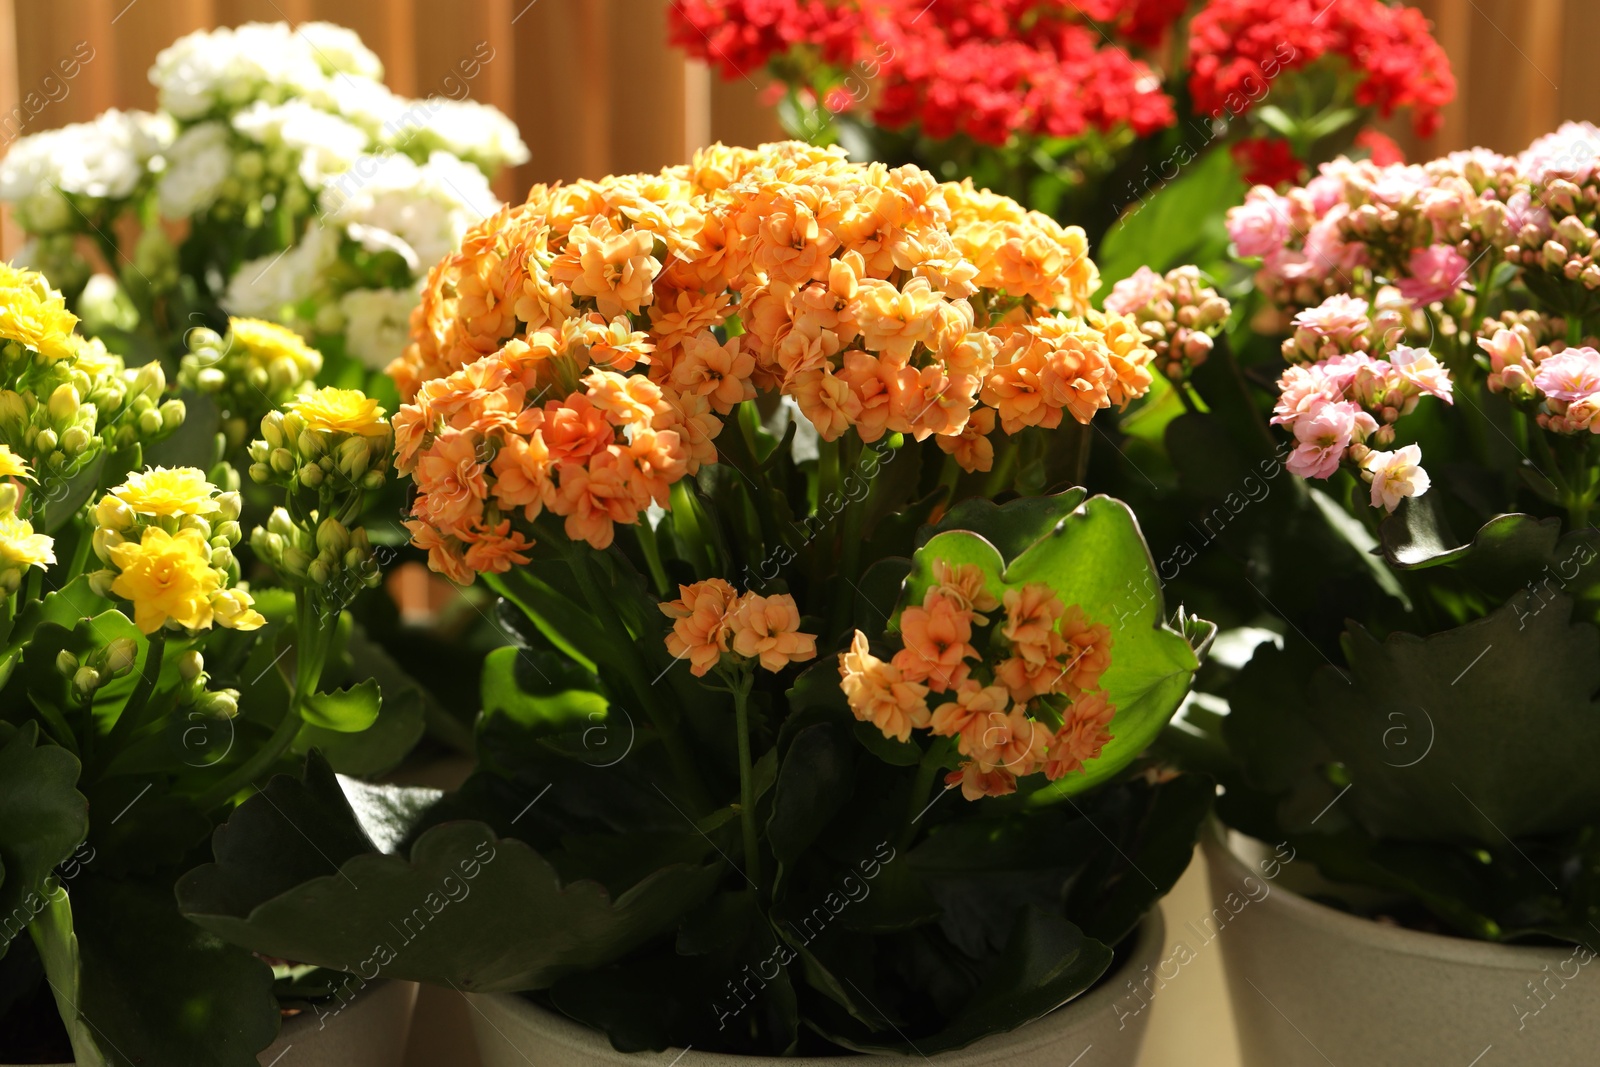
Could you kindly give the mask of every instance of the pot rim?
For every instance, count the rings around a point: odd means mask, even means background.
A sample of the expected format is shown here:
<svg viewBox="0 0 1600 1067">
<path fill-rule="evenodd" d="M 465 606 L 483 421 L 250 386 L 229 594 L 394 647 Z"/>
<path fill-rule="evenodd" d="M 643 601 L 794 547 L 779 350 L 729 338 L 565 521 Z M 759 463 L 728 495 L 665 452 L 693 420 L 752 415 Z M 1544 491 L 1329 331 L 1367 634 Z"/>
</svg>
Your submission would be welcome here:
<svg viewBox="0 0 1600 1067">
<path fill-rule="evenodd" d="M 1159 958 L 1165 944 L 1166 929 L 1164 916 L 1159 903 L 1143 917 L 1131 938 L 1134 946 L 1121 965 L 1107 972 L 1090 990 L 1035 1020 L 1010 1031 L 992 1035 L 951 1054 L 959 1054 L 981 1047 L 984 1054 L 1031 1049 L 1056 1029 L 1101 1010 L 1110 1011 L 1117 1000 L 1126 995 L 1116 982 L 1120 976 Z M 573 1051 L 619 1057 L 636 1055 L 616 1052 L 605 1034 L 548 1009 L 517 993 L 473 994 L 466 994 L 468 1001 L 492 1001 L 511 1013 L 534 1017 L 540 1030 L 562 1046 Z M 791 1058 L 741 1055 L 706 1051 L 697 1053 L 696 1067 L 755 1067 L 762 1064 L 803 1064 L 824 1062 L 811 1056 L 800 1060 Z M 863 1053 L 830 1058 L 827 1062 L 889 1060 L 895 1054 Z M 688 1051 L 673 1046 L 658 1055 L 682 1057 Z M 474 1005 L 480 1016 L 489 1019 L 480 1006 Z"/>
<path fill-rule="evenodd" d="M 1404 955 L 1482 967 L 1538 970 L 1541 964 L 1565 959 L 1572 953 L 1570 948 L 1508 944 L 1415 930 L 1354 915 L 1318 902 L 1280 885 L 1272 885 L 1268 896 L 1281 899 L 1278 906 L 1304 924 L 1335 936 Z M 1219 819 L 1201 837 L 1201 844 L 1213 875 L 1224 872 L 1233 878 L 1262 876 L 1246 865 L 1232 847 L 1228 834 L 1252 841 L 1256 839 L 1230 828 Z"/>
</svg>

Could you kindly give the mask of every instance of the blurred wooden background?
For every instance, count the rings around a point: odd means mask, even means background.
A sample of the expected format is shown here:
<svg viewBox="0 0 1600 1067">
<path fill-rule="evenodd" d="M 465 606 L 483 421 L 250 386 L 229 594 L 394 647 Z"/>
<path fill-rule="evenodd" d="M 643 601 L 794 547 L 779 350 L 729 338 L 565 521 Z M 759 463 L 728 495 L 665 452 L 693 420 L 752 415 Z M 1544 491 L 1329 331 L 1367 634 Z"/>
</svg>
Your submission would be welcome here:
<svg viewBox="0 0 1600 1067">
<path fill-rule="evenodd" d="M 61 97 L 27 119 L 23 133 L 89 118 L 108 107 L 151 108 L 156 98 L 145 74 L 158 50 L 185 32 L 208 26 L 257 21 L 324 19 L 353 27 L 384 60 L 390 87 L 412 97 L 448 93 L 458 65 L 487 41 L 495 56 L 469 85 L 472 98 L 498 106 L 517 121 L 533 160 L 500 182 L 501 196 L 511 199 L 533 182 L 657 168 L 712 140 L 751 144 L 780 135 L 776 121 L 758 99 L 760 75 L 723 82 L 667 45 L 662 0 L 0 0 L 0 144 L 7 142 L 16 122 L 6 121 L 25 100 L 44 98 L 43 80 L 85 43 L 94 53 Z M 1600 81 L 1586 65 L 1593 41 L 1600 39 L 1600 3 L 1595 0 L 1413 0 L 1432 20 L 1455 65 L 1462 91 L 1432 143 L 1400 137 L 1414 158 L 1478 143 L 1507 152 L 1567 118 L 1600 119 Z"/>
</svg>

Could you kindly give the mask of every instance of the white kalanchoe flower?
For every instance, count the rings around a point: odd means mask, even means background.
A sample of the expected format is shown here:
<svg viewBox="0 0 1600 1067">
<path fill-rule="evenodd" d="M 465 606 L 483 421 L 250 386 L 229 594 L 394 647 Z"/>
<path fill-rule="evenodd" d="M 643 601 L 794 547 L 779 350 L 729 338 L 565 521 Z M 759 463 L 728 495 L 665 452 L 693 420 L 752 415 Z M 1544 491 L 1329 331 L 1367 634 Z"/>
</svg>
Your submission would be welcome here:
<svg viewBox="0 0 1600 1067">
<path fill-rule="evenodd" d="M 344 172 L 371 144 L 368 135 L 358 127 L 303 100 L 293 100 L 275 105 L 259 101 L 232 119 L 233 128 L 248 138 L 267 147 L 284 146 L 299 153 L 298 174 L 306 186 L 317 189 L 331 176 Z"/>
<path fill-rule="evenodd" d="M 320 90 L 328 78 L 309 43 L 285 23 L 251 23 L 231 29 L 227 28 L 190 33 L 159 53 L 148 75 L 157 88 L 161 107 L 179 120 L 199 119 L 216 112 L 230 112 L 252 101 L 275 103 Z"/>
<path fill-rule="evenodd" d="M 376 141 L 383 141 L 386 130 L 400 128 L 404 123 L 404 114 L 414 105 L 379 82 L 351 76 L 331 77 L 322 90 L 307 97 L 309 101 L 324 109 L 339 115 L 360 128 Z"/>
<path fill-rule="evenodd" d="M 221 301 L 223 308 L 234 316 L 284 321 L 286 309 L 303 303 L 318 295 L 324 283 L 324 276 L 337 260 L 341 236 L 338 231 L 314 224 L 308 230 L 301 242 L 285 253 L 274 253 L 244 263 L 230 280 Z"/>
<path fill-rule="evenodd" d="M 122 200 L 132 195 L 151 168 L 151 160 L 172 142 L 175 128 L 167 116 L 111 109 L 89 122 L 73 124 L 19 139 L 0 163 L 0 200 L 16 204 L 21 222 L 32 233 L 46 233 L 74 226 L 80 216 L 62 197 L 62 193 L 93 200 Z"/>
<path fill-rule="evenodd" d="M 166 153 L 166 167 L 156 187 L 161 214 L 168 219 L 185 219 L 203 213 L 215 203 L 224 184 L 232 172 L 234 161 L 231 131 L 221 122 L 205 122 L 185 130 Z"/>
<path fill-rule="evenodd" d="M 383 131 L 387 143 L 414 156 L 441 150 L 472 163 L 488 174 L 507 166 L 516 166 L 528 161 L 530 154 L 515 124 L 497 108 L 474 101 L 432 97 L 418 102 L 406 112 L 400 125 Z"/>
<path fill-rule="evenodd" d="M 411 312 L 419 303 L 419 288 L 406 289 L 355 289 L 340 297 L 339 310 L 344 319 L 344 329 L 348 354 L 371 370 L 380 371 L 403 353 L 409 341 L 409 320 Z"/>
<path fill-rule="evenodd" d="M 301 23 L 295 29 L 296 35 L 304 42 L 323 71 L 336 81 L 339 74 L 370 81 L 380 81 L 384 73 L 383 65 L 379 57 L 363 43 L 355 31 L 330 22 L 318 21 Z"/>
<path fill-rule="evenodd" d="M 414 275 L 422 273 L 458 246 L 467 228 L 501 207 L 482 172 L 447 153 L 436 152 L 420 166 L 405 155 L 364 155 L 323 189 L 319 201 L 326 225 L 345 228 L 350 238 L 372 252 L 391 250 L 401 255 Z"/>
</svg>

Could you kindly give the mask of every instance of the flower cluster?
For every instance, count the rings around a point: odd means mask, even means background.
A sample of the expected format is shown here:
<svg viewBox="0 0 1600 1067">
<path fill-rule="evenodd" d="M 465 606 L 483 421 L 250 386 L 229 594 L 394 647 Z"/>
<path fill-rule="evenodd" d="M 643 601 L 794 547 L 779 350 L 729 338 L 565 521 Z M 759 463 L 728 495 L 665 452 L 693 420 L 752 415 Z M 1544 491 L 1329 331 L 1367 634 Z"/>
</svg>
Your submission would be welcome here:
<svg viewBox="0 0 1600 1067">
<path fill-rule="evenodd" d="M 186 417 L 183 402 L 166 396 L 167 382 L 159 360 L 131 369 L 98 340 L 86 340 L 75 333 L 76 317 L 66 310 L 64 298 L 38 274 L 0 263 L 0 441 L 53 488 L 81 472 L 107 449 L 116 450 L 157 441 L 177 428 Z M 53 494 L 23 500 L 28 514 L 36 514 L 35 502 Z"/>
<path fill-rule="evenodd" d="M 770 596 L 737 592 L 728 582 L 715 578 L 679 587 L 679 598 L 659 605 L 663 614 L 674 621 L 665 642 L 668 652 L 676 659 L 688 659 L 692 674 L 700 678 L 724 662 L 754 661 L 769 672 L 777 673 L 790 664 L 812 659 L 816 656 L 815 635 L 799 632 L 801 620 L 794 598 L 786 594 Z"/>
<path fill-rule="evenodd" d="M 1125 19 L 1130 38 L 1147 41 L 1159 37 L 1186 4 L 1099 2 L 1084 13 L 1069 3 L 1016 0 L 978 5 L 949 0 L 833 4 L 818 0 L 680 0 L 671 6 L 673 41 L 733 78 L 777 60 L 792 62 L 810 48 L 826 63 L 845 72 L 865 66 L 874 81 L 873 121 L 893 130 L 914 124 L 930 137 L 943 138 L 960 132 L 986 144 L 1003 145 L 1015 132 L 1060 138 L 1130 129 L 1140 137 L 1171 126 L 1175 118 L 1171 101 L 1151 67 L 1108 40 L 1084 18 Z M 828 106 L 839 111 L 856 103 L 847 92 L 835 92 Z"/>
<path fill-rule="evenodd" d="M 191 331 L 186 339 L 189 351 L 181 358 L 179 385 L 215 398 L 224 418 L 224 433 L 233 447 L 239 445 L 247 432 L 267 414 L 311 389 L 311 383 L 323 367 L 323 356 L 291 329 L 257 319 L 231 318 L 226 337 L 204 327 Z"/>
<path fill-rule="evenodd" d="M 563 518 L 567 537 L 602 548 L 651 505 L 669 506 L 672 484 L 718 458 L 714 441 L 733 407 L 767 389 L 786 395 L 827 442 L 851 430 L 868 443 L 890 434 L 936 440 L 966 470 L 986 470 L 993 459 L 988 434 L 1057 427 L 1065 414 L 1086 424 L 1098 410 L 1129 402 L 1149 389 L 1152 354 L 1133 318 L 1094 311 L 1087 303 L 1099 280 L 1082 232 L 967 185 L 940 183 L 918 168 L 851 164 L 841 152 L 791 142 L 752 150 L 715 147 L 661 173 L 533 189 L 526 203 L 488 219 L 429 275 L 406 355 L 389 368 L 407 401 L 395 419 L 398 469 L 417 482 L 410 529 L 437 569 L 461 581 L 522 562 L 543 512 Z"/>
<path fill-rule="evenodd" d="M 1445 303 L 1450 314 L 1460 311 L 1456 297 L 1483 281 L 1503 262 L 1543 275 L 1558 289 L 1571 283 L 1587 293 L 1600 288 L 1600 265 L 1594 263 L 1600 214 L 1600 128 L 1571 122 L 1514 157 L 1479 149 L 1454 153 L 1418 166 L 1339 159 L 1324 165 L 1309 183 L 1281 194 L 1262 186 L 1252 190 L 1245 204 L 1229 213 L 1229 229 L 1239 255 L 1262 260 L 1257 282 L 1275 303 L 1306 308 L 1339 291 L 1368 297 L 1390 283 L 1416 306 Z"/>
<path fill-rule="evenodd" d="M 1397 306 L 1406 303 L 1393 289 L 1381 294 L 1376 315 L 1366 300 L 1339 294 L 1294 317 L 1295 334 L 1282 346 L 1289 365 L 1278 383 L 1279 397 L 1271 422 L 1290 431 L 1296 444 L 1285 463 L 1290 472 L 1305 478 L 1328 479 L 1348 460 L 1371 486 L 1371 505 L 1393 511 L 1403 497 L 1419 496 L 1428 490 L 1431 481 L 1420 465 L 1421 451 L 1415 444 L 1391 451 L 1380 450 L 1395 441 L 1395 421 L 1413 412 L 1424 395 L 1453 403 L 1453 382 L 1447 369 L 1428 351 L 1399 343 L 1406 336 Z"/>
<path fill-rule="evenodd" d="M 1475 337 L 1488 373 L 1485 384 L 1491 392 L 1504 393 L 1515 403 L 1533 413 L 1539 426 L 1556 434 L 1600 433 L 1600 339 L 1584 338 L 1582 344 L 1570 344 L 1566 337 L 1566 322 L 1531 312 L 1507 312 L 1497 319 L 1484 320 Z"/>
<path fill-rule="evenodd" d="M 1169 379 L 1180 380 L 1205 361 L 1213 346 L 1214 340 L 1231 313 L 1230 303 L 1208 284 L 1197 267 L 1181 266 L 1162 275 L 1143 265 L 1133 275 L 1116 283 L 1103 302 L 1107 312 L 1131 316 L 1138 324 L 1155 356 L 1155 364 Z"/>
<path fill-rule="evenodd" d="M 1416 8 L 1373 0 L 1343 0 L 1330 4 L 1322 0 L 1212 0 L 1191 20 L 1188 63 L 1190 89 L 1197 111 L 1217 117 L 1240 111 L 1229 101 L 1254 100 L 1253 86 L 1269 84 L 1280 70 L 1297 70 L 1330 55 L 1342 61 L 1355 81 L 1354 102 L 1387 117 L 1402 108 L 1411 108 L 1418 135 L 1428 136 L 1438 128 L 1441 108 L 1454 97 L 1455 81 L 1443 49 L 1431 36 L 1426 19 Z"/>
<path fill-rule="evenodd" d="M 195 633 L 216 626 L 249 631 L 265 624 L 246 588 L 239 583 L 239 566 L 233 552 L 242 537 L 238 519 L 242 503 L 237 492 L 220 492 L 198 468 L 155 468 L 131 474 L 123 484 L 107 492 L 94 508 L 93 550 L 105 567 L 89 576 L 95 593 L 132 603 L 136 625 L 147 635 L 167 627 Z"/>
<path fill-rule="evenodd" d="M 913 729 L 927 729 L 935 736 L 954 738 L 963 763 L 947 777 L 947 785 L 960 785 L 968 800 L 1014 792 L 1018 778 L 1040 771 L 1052 782 L 1081 769 L 1113 738 L 1108 727 L 1116 711 L 1098 686 L 1112 659 L 1110 627 L 1089 620 L 1079 605 L 1066 606 L 1045 584 L 1028 584 L 996 596 L 980 567 L 935 561 L 934 579 L 921 604 L 905 607 L 898 622 L 903 646 L 886 660 L 873 655 L 866 635 L 857 630 L 849 650 L 839 655 L 840 684 L 856 719 L 876 726 L 887 737 L 906 742 Z M 930 709 L 930 693 L 944 698 Z M 987 656 L 979 648 L 997 650 Z"/>
<path fill-rule="evenodd" d="M 253 530 L 250 543 L 257 556 L 274 568 L 285 583 L 303 592 L 323 616 L 337 615 L 361 589 L 375 587 L 381 576 L 366 528 L 353 525 L 363 512 L 368 494 L 383 488 L 393 452 L 393 432 L 383 407 L 360 391 L 327 386 L 296 397 L 260 420 L 261 437 L 249 445 L 250 477 L 255 483 L 276 485 L 286 490 L 286 505 L 273 510 L 266 525 Z"/>
<path fill-rule="evenodd" d="M 1004 146 L 1019 137 L 1074 139 L 1092 135 L 1113 146 L 1167 129 L 1180 120 L 1174 96 L 1185 96 L 1202 122 L 1226 122 L 1252 111 L 1278 76 L 1304 71 L 1337 88 L 1316 117 L 1300 124 L 1309 129 L 1330 114 L 1349 114 L 1349 124 L 1411 108 L 1420 133 L 1432 133 L 1456 88 L 1446 57 L 1418 10 L 1380 0 L 1323 3 L 1317 0 L 1010 0 L 977 4 L 945 0 L 678 0 L 671 7 L 673 41 L 733 79 L 763 67 L 792 88 L 792 102 L 814 114 L 858 111 L 886 130 L 911 129 L 936 141 L 963 135 L 985 146 Z M 1296 178 L 1303 168 L 1281 122 L 1233 146 L 1250 174 L 1270 184 Z M 1175 29 L 1186 36 L 1180 64 L 1189 72 L 1186 95 L 1163 83 L 1163 64 L 1173 62 L 1168 40 Z"/>
<path fill-rule="evenodd" d="M 336 350 L 378 370 L 404 346 L 404 328 L 424 271 L 458 241 L 469 225 L 500 208 L 488 182 L 499 170 L 529 158 L 513 124 L 494 108 L 457 98 L 404 99 L 384 87 L 382 63 L 349 29 L 311 21 L 297 26 L 255 23 L 188 34 L 160 53 L 149 74 L 159 96 L 159 113 L 109 111 L 93 121 L 21 138 L 0 164 L 0 200 L 15 203 L 18 220 L 34 240 L 21 252 L 22 261 L 46 265 L 76 293 L 92 269 L 73 244 L 73 235 L 117 236 L 119 217 L 142 226 L 126 290 L 156 301 L 176 292 L 183 271 L 227 312 L 289 324 L 307 336 L 342 339 Z M 187 222 L 186 254 L 179 256 L 164 229 L 150 224 L 156 217 Z M 460 64 L 464 77 L 474 76 L 495 54 L 479 50 Z M 121 270 L 122 257 L 110 254 L 102 269 Z"/>
</svg>

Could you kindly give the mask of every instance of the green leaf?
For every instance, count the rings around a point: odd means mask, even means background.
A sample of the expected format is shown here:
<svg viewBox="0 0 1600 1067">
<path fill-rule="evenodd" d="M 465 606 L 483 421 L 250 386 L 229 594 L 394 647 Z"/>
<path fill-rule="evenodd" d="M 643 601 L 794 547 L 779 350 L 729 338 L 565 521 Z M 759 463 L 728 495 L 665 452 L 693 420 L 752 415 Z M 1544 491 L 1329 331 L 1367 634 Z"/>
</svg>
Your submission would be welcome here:
<svg viewBox="0 0 1600 1067">
<path fill-rule="evenodd" d="M 841 1027 L 836 1021 L 826 1036 L 840 1045 L 862 1052 L 933 1055 L 963 1048 L 991 1034 L 1007 1032 L 1037 1020 L 1090 988 L 1109 968 L 1114 957 L 1111 948 L 1084 936 L 1081 930 L 1057 914 L 1031 905 L 1018 913 L 1005 949 L 984 976 L 977 993 L 940 1032 L 909 1041 L 891 1029 L 870 1032 L 861 1027 Z"/>
<path fill-rule="evenodd" d="M 1113 738 L 1082 771 L 1063 778 L 1033 795 L 1039 803 L 1078 793 L 1116 775 L 1157 737 L 1183 699 L 1199 661 L 1185 637 L 1166 624 L 1161 584 L 1134 515 L 1124 503 L 1099 495 L 1084 502 L 1040 541 L 1007 566 L 1003 576 L 1007 589 L 1035 582 L 1047 584 L 1066 605 L 1080 604 L 1089 618 L 1110 625 L 1114 640 L 1111 664 L 1100 683 L 1117 710 L 1110 727 Z"/>
<path fill-rule="evenodd" d="M 113 880 L 86 873 L 72 885 L 73 916 L 79 943 L 82 980 L 81 1013 L 99 1039 L 108 1062 L 116 1067 L 142 1067 L 157 1063 L 174 1067 L 257 1067 L 256 1055 L 272 1043 L 279 1028 L 279 1015 L 271 968 L 242 949 L 222 943 L 180 916 L 169 884 Z"/>
<path fill-rule="evenodd" d="M 301 705 L 301 717 L 310 725 L 342 733 L 357 733 L 368 729 L 379 717 L 381 702 L 380 690 L 377 682 L 370 678 L 350 687 L 329 692 L 316 692 L 307 697 Z"/>
<path fill-rule="evenodd" d="M 936 584 L 934 569 L 935 561 L 942 561 L 952 566 L 976 566 L 987 577 L 986 589 L 998 599 L 1004 592 L 1002 574 L 1005 568 L 1005 561 L 996 546 L 978 534 L 962 530 L 952 530 L 934 535 L 913 556 L 912 569 L 906 578 L 901 601 L 891 622 L 891 628 L 898 630 L 900 612 L 906 607 L 922 604 L 928 589 Z"/>
<path fill-rule="evenodd" d="M 51 893 L 43 908 L 30 922 L 28 928 L 49 984 L 61 1019 L 66 1028 L 76 1067 L 106 1067 L 109 1061 L 102 1053 L 93 1031 L 82 1015 L 79 1007 L 83 999 L 81 984 L 81 964 L 78 941 L 73 929 L 71 899 L 64 891 Z"/>
<path fill-rule="evenodd" d="M 841 729 L 830 723 L 819 723 L 800 732 L 789 747 L 778 773 L 771 814 L 766 827 L 768 840 L 774 853 L 782 863 L 791 864 L 802 855 L 849 799 L 854 767 L 854 746 Z"/>
<path fill-rule="evenodd" d="M 388 977 L 452 984 L 463 991 L 496 992 L 545 988 L 563 976 L 607 965 L 675 927 L 683 915 L 709 895 L 725 868 L 675 863 L 659 869 L 614 898 L 596 881 L 562 884 L 550 862 L 523 842 L 499 837 L 484 823 L 457 820 L 432 827 L 416 838 L 407 856 L 355 850 L 366 839 L 326 766 L 312 761 L 303 781 L 275 777 L 263 792 L 245 802 L 216 836 L 216 861 L 187 873 L 177 885 L 182 912 L 205 929 L 259 953 L 325 966 L 360 971 L 377 967 Z M 296 826 L 332 839 L 325 846 L 291 838 Z"/>
<path fill-rule="evenodd" d="M 373 776 L 386 773 L 398 765 L 415 746 L 425 731 L 425 703 L 428 695 L 400 667 L 383 647 L 367 637 L 360 627 L 355 626 L 347 646 L 353 662 L 348 677 L 370 678 L 377 683 L 383 695 L 378 716 L 369 728 L 357 733 L 335 731 L 308 724 L 297 738 L 295 751 L 302 753 L 316 747 L 338 773 L 359 776 Z"/>
<path fill-rule="evenodd" d="M 1573 599 L 1560 593 L 1542 600 L 1523 591 L 1485 618 L 1425 638 L 1398 632 L 1381 641 L 1354 624 L 1342 639 L 1349 671 L 1320 670 L 1313 681 L 1309 716 L 1350 776 L 1349 810 L 1374 834 L 1384 838 L 1475 841 L 1490 844 L 1592 824 L 1600 815 L 1600 709 L 1600 633 L 1592 624 L 1571 621 Z M 1397 730 L 1408 735 L 1406 747 L 1393 745 Z"/>
<path fill-rule="evenodd" d="M 956 505 L 934 526 L 925 530 L 919 538 L 919 548 L 936 533 L 959 530 L 977 534 L 989 541 L 1006 561 L 1014 559 L 1033 544 L 1048 535 L 1056 525 L 1075 510 L 1088 495 L 1084 489 L 1072 489 L 1052 496 L 1023 497 L 999 506 L 982 497 L 971 498 Z"/>
<path fill-rule="evenodd" d="M 1225 257 L 1228 244 L 1225 222 L 1225 208 L 1242 202 L 1246 190 L 1230 153 L 1213 149 L 1196 162 L 1190 163 L 1176 179 L 1167 183 L 1128 212 L 1107 232 L 1096 257 L 1103 282 L 1102 293 L 1144 264 L 1161 273 L 1182 263 L 1197 263 L 1204 267 Z"/>
<path fill-rule="evenodd" d="M 68 751 L 55 745 L 38 745 L 38 725 L 27 723 L 0 743 L 0 918 L 0 956 L 28 919 L 43 907 L 56 885 L 52 870 L 71 856 L 88 834 L 88 802 L 76 787 L 81 769 L 78 760 Z"/>
</svg>

